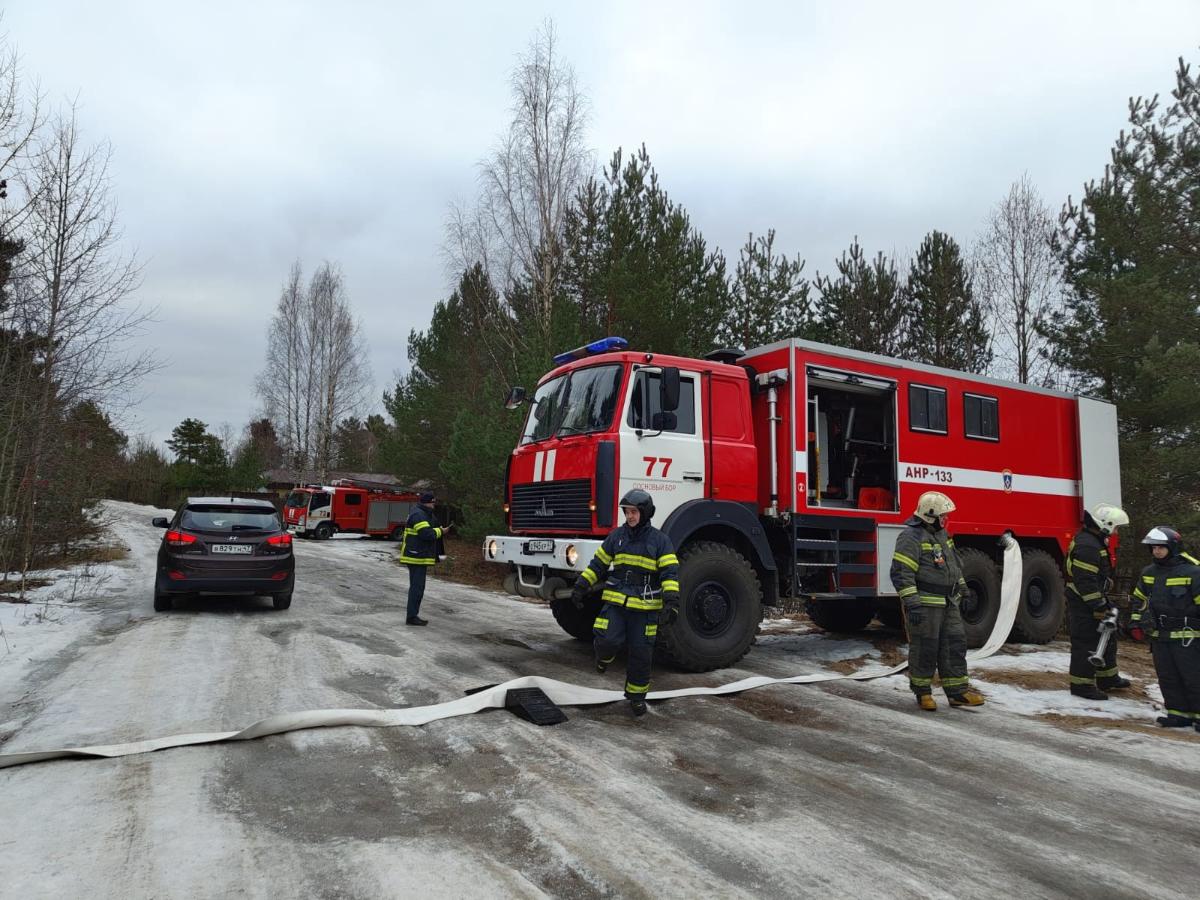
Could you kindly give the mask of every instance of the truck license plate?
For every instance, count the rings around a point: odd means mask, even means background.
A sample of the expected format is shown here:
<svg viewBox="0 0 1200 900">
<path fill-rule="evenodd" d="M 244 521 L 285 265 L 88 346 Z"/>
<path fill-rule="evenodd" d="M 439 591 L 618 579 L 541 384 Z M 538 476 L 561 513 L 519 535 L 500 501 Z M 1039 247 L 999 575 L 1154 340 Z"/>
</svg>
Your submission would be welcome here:
<svg viewBox="0 0 1200 900">
<path fill-rule="evenodd" d="M 525 553 L 554 553 L 555 544 L 553 540 L 530 540 L 525 543 Z"/>
<path fill-rule="evenodd" d="M 231 544 L 216 544 L 211 547 L 213 553 L 234 554 L 251 554 L 253 551 L 253 545 Z"/>
</svg>

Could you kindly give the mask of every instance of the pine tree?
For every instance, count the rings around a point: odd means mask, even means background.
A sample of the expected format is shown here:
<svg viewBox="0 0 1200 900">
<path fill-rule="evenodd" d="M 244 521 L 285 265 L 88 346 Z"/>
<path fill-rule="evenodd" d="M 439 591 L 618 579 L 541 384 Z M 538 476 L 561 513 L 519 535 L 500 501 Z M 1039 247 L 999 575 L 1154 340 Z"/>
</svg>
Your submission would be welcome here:
<svg viewBox="0 0 1200 900">
<path fill-rule="evenodd" d="M 1069 291 L 1064 307 L 1042 331 L 1052 346 L 1053 360 L 1074 375 L 1078 389 L 1117 404 L 1123 495 L 1137 533 L 1159 522 L 1168 522 L 1187 534 L 1200 526 L 1200 381 L 1200 314 L 1196 305 L 1200 281 L 1200 88 L 1188 65 L 1180 60 L 1171 102 L 1162 110 L 1157 97 L 1131 99 L 1128 130 L 1120 132 L 1102 178 L 1086 183 L 1080 203 L 1067 202 L 1058 246 Z"/>
<path fill-rule="evenodd" d="M 986 328 L 984 310 L 974 296 L 972 282 L 958 245 L 950 236 L 935 230 L 925 237 L 911 265 L 905 293 L 910 315 L 905 356 L 913 360 L 962 371 L 983 373 L 991 362 L 990 337 Z"/>
<path fill-rule="evenodd" d="M 741 250 L 732 287 L 729 315 L 722 324 L 719 340 L 723 344 L 747 349 L 791 337 L 814 337 L 815 325 L 809 296 L 810 286 L 802 274 L 805 263 L 798 256 L 792 259 L 783 254 L 775 255 L 774 248 L 775 231 L 771 228 L 765 236 L 750 234 Z"/>
<path fill-rule="evenodd" d="M 820 294 L 820 301 L 815 312 L 816 323 L 814 329 L 818 339 L 841 347 L 892 356 L 901 356 L 905 351 L 908 326 L 908 308 L 903 299 L 903 290 L 894 258 L 884 256 L 881 251 L 869 263 L 856 236 L 850 246 L 837 263 L 838 275 L 836 279 L 818 273 L 815 284 Z"/>
</svg>

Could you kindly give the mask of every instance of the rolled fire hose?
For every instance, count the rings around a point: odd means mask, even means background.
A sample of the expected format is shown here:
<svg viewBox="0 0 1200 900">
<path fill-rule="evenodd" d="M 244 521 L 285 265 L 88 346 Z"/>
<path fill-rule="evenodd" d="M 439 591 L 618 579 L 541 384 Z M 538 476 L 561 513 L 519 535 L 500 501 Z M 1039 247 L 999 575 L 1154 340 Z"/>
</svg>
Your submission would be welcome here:
<svg viewBox="0 0 1200 900">
<path fill-rule="evenodd" d="M 493 708 L 504 708 L 508 690 L 532 687 L 540 688 L 557 706 L 578 706 L 603 704 L 625 699 L 622 691 L 586 687 L 537 676 L 523 676 L 451 701 L 426 706 L 388 709 L 328 709 L 278 714 L 259 721 L 239 731 L 184 734 L 127 743 L 0 754 L 0 768 L 68 757 L 113 758 L 175 747 L 247 740 L 304 729 L 341 726 L 379 727 L 390 726 L 420 726 L 436 720 L 465 715 Z M 1022 558 L 1018 543 L 1007 533 L 1002 539 L 1004 554 L 1000 609 L 991 634 L 984 646 L 968 653 L 968 661 L 990 657 L 1004 644 L 1014 623 L 1019 602 L 1022 577 Z M 716 687 L 698 687 L 648 692 L 648 700 L 732 694 L 774 684 L 810 684 L 841 680 L 867 681 L 897 674 L 907 668 L 907 662 L 894 667 L 849 674 L 821 673 L 782 678 L 755 676 Z"/>
</svg>

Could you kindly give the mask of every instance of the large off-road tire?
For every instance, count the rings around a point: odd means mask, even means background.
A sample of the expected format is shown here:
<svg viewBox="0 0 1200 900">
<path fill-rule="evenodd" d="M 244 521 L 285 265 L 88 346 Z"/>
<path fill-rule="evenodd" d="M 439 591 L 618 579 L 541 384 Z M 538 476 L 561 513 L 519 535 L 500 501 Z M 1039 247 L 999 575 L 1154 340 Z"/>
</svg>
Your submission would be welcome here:
<svg viewBox="0 0 1200 900">
<path fill-rule="evenodd" d="M 569 599 L 555 599 L 550 602 L 551 610 L 556 621 L 563 630 L 576 639 L 589 641 L 593 640 L 593 630 L 595 619 L 603 604 L 597 595 L 587 599 L 582 609 L 577 609 Z"/>
<path fill-rule="evenodd" d="M 1065 609 L 1065 586 L 1059 566 L 1051 555 L 1044 551 L 1036 549 L 1025 549 L 1022 554 L 1022 582 L 1020 602 L 1010 640 L 1043 645 L 1053 639 L 1061 627 Z"/>
<path fill-rule="evenodd" d="M 171 596 L 169 594 L 161 593 L 156 590 L 154 593 L 154 607 L 155 612 L 170 611 L 173 605 Z"/>
<path fill-rule="evenodd" d="M 833 600 L 805 600 L 806 612 L 815 624 L 827 631 L 837 633 L 855 633 L 864 630 L 875 615 L 875 602 L 873 598 L 864 598 L 855 597 Z"/>
<path fill-rule="evenodd" d="M 762 591 L 757 575 L 747 560 L 735 549 L 727 545 L 710 541 L 700 541 L 685 546 L 680 552 L 679 580 L 681 585 L 680 615 L 670 627 L 660 623 L 656 651 L 662 659 L 684 670 L 696 672 L 707 671 L 732 665 L 744 656 L 755 639 L 761 619 Z"/>
<path fill-rule="evenodd" d="M 994 561 L 981 551 L 971 548 L 958 550 L 962 564 L 964 577 L 967 583 L 968 595 L 962 599 L 960 609 L 966 634 L 968 648 L 977 648 L 984 644 L 994 628 L 1000 607 L 1000 576 Z"/>
</svg>

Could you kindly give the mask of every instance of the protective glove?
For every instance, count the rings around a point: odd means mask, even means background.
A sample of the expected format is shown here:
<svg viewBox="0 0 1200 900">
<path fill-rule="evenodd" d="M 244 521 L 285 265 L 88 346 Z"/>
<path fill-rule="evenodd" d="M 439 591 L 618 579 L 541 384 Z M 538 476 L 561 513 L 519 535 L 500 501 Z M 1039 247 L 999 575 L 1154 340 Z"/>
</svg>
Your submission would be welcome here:
<svg viewBox="0 0 1200 900">
<path fill-rule="evenodd" d="M 571 597 L 571 602 L 576 609 L 581 610 L 584 608 L 586 598 L 589 591 L 588 587 L 584 581 L 581 579 L 575 582 L 572 588 Z"/>
<path fill-rule="evenodd" d="M 924 617 L 924 611 L 919 605 L 911 608 L 907 608 L 905 612 L 905 616 L 910 627 L 918 627 L 923 623 Z"/>
<path fill-rule="evenodd" d="M 1093 605 L 1092 610 L 1093 617 L 1098 621 L 1105 619 L 1109 613 L 1109 607 L 1106 605 L 1098 607 L 1094 606 Z"/>
<path fill-rule="evenodd" d="M 664 604 L 660 618 L 660 622 L 666 626 L 670 626 L 678 619 L 679 613 L 678 601 L 671 601 Z"/>
</svg>

